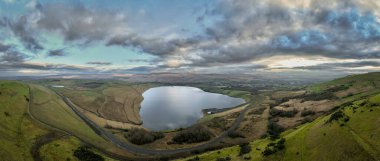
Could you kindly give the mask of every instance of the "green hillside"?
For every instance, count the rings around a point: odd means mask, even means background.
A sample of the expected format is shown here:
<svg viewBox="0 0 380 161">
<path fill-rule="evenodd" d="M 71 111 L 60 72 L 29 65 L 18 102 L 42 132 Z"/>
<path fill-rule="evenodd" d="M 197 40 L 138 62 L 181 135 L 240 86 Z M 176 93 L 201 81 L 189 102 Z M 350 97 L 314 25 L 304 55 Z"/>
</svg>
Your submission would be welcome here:
<svg viewBox="0 0 380 161">
<path fill-rule="evenodd" d="M 2 115 L 0 118 L 0 160 L 9 161 L 23 161 L 42 160 L 46 161 L 61 160 L 79 160 L 72 154 L 78 147 L 83 146 L 83 143 L 73 136 L 70 136 L 64 133 L 55 131 L 57 130 L 51 127 L 63 129 L 71 130 L 79 136 L 88 137 L 91 139 L 91 136 L 97 137 L 97 135 L 90 134 L 89 130 L 82 130 L 87 128 L 84 123 L 69 111 L 59 111 L 67 108 L 51 93 L 38 89 L 31 89 L 35 100 L 32 100 L 29 93 L 29 85 L 13 81 L 0 81 L 0 115 Z M 46 121 L 54 126 L 47 126 L 39 122 L 41 121 Z M 87 132 L 82 134 L 75 130 L 76 128 L 80 128 L 81 130 Z M 35 107 L 38 103 L 46 105 Z M 49 108 L 55 112 L 49 112 Z M 103 156 L 107 160 L 111 160 L 104 156 Z M 35 119 L 41 119 L 40 121 Z M 106 146 L 107 144 L 101 145 Z M 47 120 L 49 118 L 52 120 Z"/>
<path fill-rule="evenodd" d="M 213 151 L 179 160 L 202 160 L 206 161 L 213 160 L 271 160 L 276 161 L 280 160 L 287 161 L 321 161 L 335 161 L 339 160 L 352 161 L 375 160 L 380 160 L 380 121 L 380 96 L 379 92 L 380 78 L 380 73 L 371 73 L 367 74 L 350 76 L 325 83 L 314 85 L 307 88 L 309 93 L 325 94 L 328 89 L 339 87 L 344 88 L 333 94 L 337 95 L 343 91 L 352 94 L 346 94 L 340 97 L 340 102 L 345 104 L 338 106 L 328 114 L 320 117 L 311 122 L 283 132 L 280 137 L 285 140 L 283 146 L 279 143 L 281 139 L 272 140 L 268 137 L 254 141 L 249 144 L 252 150 L 248 153 L 243 155 L 239 155 L 241 148 L 238 146 Z"/>
</svg>

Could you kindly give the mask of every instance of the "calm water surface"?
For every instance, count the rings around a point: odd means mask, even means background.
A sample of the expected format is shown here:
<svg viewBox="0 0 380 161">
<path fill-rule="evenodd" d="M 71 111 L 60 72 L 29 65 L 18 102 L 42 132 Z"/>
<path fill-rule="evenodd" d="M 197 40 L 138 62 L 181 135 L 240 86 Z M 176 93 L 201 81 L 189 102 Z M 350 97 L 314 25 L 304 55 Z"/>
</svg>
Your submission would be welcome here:
<svg viewBox="0 0 380 161">
<path fill-rule="evenodd" d="M 143 121 L 143 126 L 149 129 L 154 130 L 161 130 L 174 129 L 182 127 L 187 127 L 195 123 L 200 118 L 203 116 L 202 109 L 213 108 L 226 108 L 236 106 L 245 102 L 243 99 L 239 98 L 230 97 L 225 95 L 205 92 L 198 88 L 182 86 L 165 86 L 161 87 L 152 88 L 144 92 L 143 95 L 144 99 L 141 105 L 140 115 Z"/>
</svg>

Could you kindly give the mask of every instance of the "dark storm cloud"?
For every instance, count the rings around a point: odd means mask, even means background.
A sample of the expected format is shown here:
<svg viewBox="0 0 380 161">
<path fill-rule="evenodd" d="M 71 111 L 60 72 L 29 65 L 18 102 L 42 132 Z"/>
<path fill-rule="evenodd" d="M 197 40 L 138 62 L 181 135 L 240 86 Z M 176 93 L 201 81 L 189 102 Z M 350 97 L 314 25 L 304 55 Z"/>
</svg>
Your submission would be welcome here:
<svg viewBox="0 0 380 161">
<path fill-rule="evenodd" d="M 17 63 L 25 61 L 28 57 L 28 56 L 23 53 L 20 52 L 14 49 L 13 50 L 13 45 L 4 44 L 0 42 L 0 63 Z"/>
<path fill-rule="evenodd" d="M 180 39 L 166 40 L 162 38 L 147 38 L 141 37 L 135 34 L 130 34 L 132 35 L 122 36 L 116 36 L 110 39 L 107 43 L 108 46 L 114 45 L 118 45 L 122 46 L 135 48 L 143 52 L 159 56 L 164 56 L 176 54 L 180 49 L 181 48 L 185 48 L 196 44 L 198 40 L 194 38 L 184 39 Z"/>
<path fill-rule="evenodd" d="M 15 36 L 17 36 L 24 45 L 25 47 L 26 48 L 32 51 L 38 51 L 44 49 L 44 48 L 36 38 L 35 39 L 34 32 L 29 27 L 30 23 L 27 16 L 22 16 L 15 21 L 14 21 L 7 19 L 7 24 Z"/>
<path fill-rule="evenodd" d="M 0 51 L 0 63 L 16 63 L 23 62 L 27 57 L 26 55 L 17 51 L 8 50 L 2 53 Z"/>
<path fill-rule="evenodd" d="M 57 31 L 61 33 L 67 41 L 82 40 L 87 42 L 91 42 L 97 40 L 104 40 L 107 36 L 121 34 L 117 32 L 120 32 L 126 29 L 126 21 L 123 15 L 119 15 L 116 13 L 108 11 L 96 10 L 89 9 L 82 5 L 75 5 L 53 4 L 46 4 L 48 5 L 41 6 L 39 10 L 43 16 L 37 22 L 38 26 L 44 29 L 51 31 Z"/>
<path fill-rule="evenodd" d="M 92 65 L 96 65 L 103 66 L 112 65 L 112 63 L 110 62 L 96 61 L 92 61 L 94 62 L 87 62 L 86 64 Z"/>
<path fill-rule="evenodd" d="M 241 39 L 250 39 L 256 36 L 266 36 L 269 32 L 273 32 L 282 28 L 276 27 L 273 26 L 282 26 L 291 25 L 295 21 L 293 16 L 291 12 L 286 8 L 282 6 L 275 4 L 275 2 L 262 3 L 256 0 L 252 1 L 236 0 L 237 1 L 228 0 L 220 1 L 218 6 L 210 13 L 216 15 L 220 15 L 223 19 L 219 21 L 214 25 L 206 29 L 206 33 L 213 38 L 217 40 L 228 39 L 232 38 Z M 268 29 L 273 30 L 268 32 Z"/>
<path fill-rule="evenodd" d="M 9 50 L 12 46 L 10 45 L 2 44 L 0 41 L 0 52 L 4 52 Z"/>
<path fill-rule="evenodd" d="M 286 6 L 286 3 L 274 3 L 277 1 L 261 1 L 228 0 L 220 2 L 219 6 L 213 10 L 212 15 L 218 15 L 223 18 L 214 24 L 206 28 L 206 32 L 208 36 L 208 46 L 195 46 L 196 50 L 200 51 L 198 55 L 195 59 L 191 59 L 194 65 L 211 64 L 219 65 L 224 64 L 249 62 L 277 55 L 318 56 L 346 59 L 349 58 L 357 59 L 380 58 L 380 49 L 375 47 L 380 44 L 380 24 L 378 18 L 375 13 L 377 10 L 373 8 L 363 7 L 353 1 L 312 1 L 309 8 L 298 4 L 298 8 Z M 363 1 L 361 4 L 369 3 L 369 1 Z"/>
<path fill-rule="evenodd" d="M 68 53 L 66 53 L 64 48 L 62 49 L 50 50 L 47 54 L 47 56 L 57 57 L 62 56 L 64 56 Z"/>
<path fill-rule="evenodd" d="M 141 52 L 156 56 L 151 60 L 132 60 L 128 62 L 141 62 L 155 64 L 156 70 L 174 67 L 164 63 L 170 60 L 180 60 L 186 62 L 175 67 L 177 68 L 208 67 L 239 64 L 245 63 L 250 64 L 258 60 L 280 55 L 291 55 L 304 57 L 315 56 L 343 59 L 375 59 L 380 58 L 380 34 L 379 11 L 371 0 L 356 1 L 350 0 L 327 0 L 311 1 L 271 0 L 220 0 L 213 8 L 209 6 L 194 19 L 204 30 L 191 36 L 152 36 L 148 37 L 143 33 L 137 33 L 135 29 L 130 29 L 125 15 L 116 12 L 98 9 L 93 9 L 80 4 L 70 5 L 63 3 L 55 3 L 39 4 L 34 11 L 13 21 L 5 18 L 0 19 L 0 26 L 8 26 L 11 30 L 25 45 L 29 49 L 33 51 L 44 49 L 36 35 L 45 32 L 55 32 L 61 34 L 67 43 L 91 46 L 90 42 L 98 41 L 108 46 L 120 46 L 135 49 Z M 48 56 L 60 56 L 65 55 L 63 49 L 49 51 Z M 329 67 L 333 66 L 349 68 L 349 64 L 324 64 Z M 153 67 L 145 66 L 132 71 L 151 71 Z M 86 64 L 97 65 L 112 65 L 102 62 L 89 62 Z M 264 66 L 256 66 L 257 69 L 263 69 L 268 67 Z M 9 50 L 0 45 L 0 49 Z M 323 68 L 323 66 L 313 68 Z"/>
</svg>

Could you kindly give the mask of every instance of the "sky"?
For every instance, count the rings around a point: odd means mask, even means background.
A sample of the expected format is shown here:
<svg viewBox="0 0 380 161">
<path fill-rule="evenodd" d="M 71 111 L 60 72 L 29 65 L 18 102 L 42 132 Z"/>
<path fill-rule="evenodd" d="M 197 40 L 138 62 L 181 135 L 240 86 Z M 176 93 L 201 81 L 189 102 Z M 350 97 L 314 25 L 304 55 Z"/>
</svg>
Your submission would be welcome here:
<svg viewBox="0 0 380 161">
<path fill-rule="evenodd" d="M 106 74 L 120 76 L 131 74 L 168 73 L 218 73 L 223 74 L 288 73 L 328 73 L 332 74 L 373 72 L 380 70 L 380 1 L 372 0 L 231 0 L 117 0 L 0 0 L 0 76 L 42 76 L 55 75 Z"/>
</svg>

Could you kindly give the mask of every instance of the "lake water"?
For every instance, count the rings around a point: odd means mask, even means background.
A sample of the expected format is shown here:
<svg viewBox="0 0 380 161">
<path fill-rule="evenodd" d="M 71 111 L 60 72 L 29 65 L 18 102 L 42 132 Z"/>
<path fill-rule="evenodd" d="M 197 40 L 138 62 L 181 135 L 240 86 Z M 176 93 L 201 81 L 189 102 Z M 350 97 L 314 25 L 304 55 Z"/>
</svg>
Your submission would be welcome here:
<svg viewBox="0 0 380 161">
<path fill-rule="evenodd" d="M 141 105 L 140 114 L 143 121 L 143 126 L 151 130 L 163 130 L 174 129 L 182 127 L 187 127 L 195 123 L 203 116 L 202 109 L 215 108 L 224 108 L 233 107 L 244 103 L 245 101 L 240 98 L 236 98 L 220 94 L 205 92 L 198 88 L 182 86 L 165 86 L 161 87 L 152 88 L 144 92 L 143 95 L 144 99 Z"/>
</svg>

